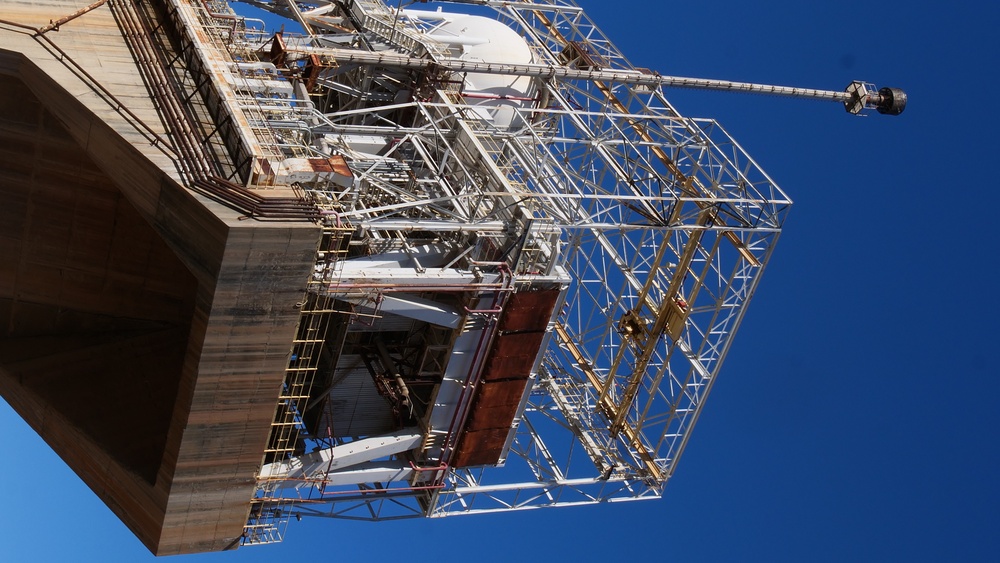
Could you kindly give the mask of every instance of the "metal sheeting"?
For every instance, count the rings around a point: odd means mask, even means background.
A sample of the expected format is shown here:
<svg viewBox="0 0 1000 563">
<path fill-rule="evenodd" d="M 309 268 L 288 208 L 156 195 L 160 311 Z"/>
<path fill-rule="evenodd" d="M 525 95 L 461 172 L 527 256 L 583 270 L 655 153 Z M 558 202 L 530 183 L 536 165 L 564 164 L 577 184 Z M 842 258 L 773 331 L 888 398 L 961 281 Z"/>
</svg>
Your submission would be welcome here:
<svg viewBox="0 0 1000 563">
<path fill-rule="evenodd" d="M 505 307 L 504 314 L 500 320 L 499 330 L 503 332 L 544 332 L 549 322 L 556 301 L 560 292 L 559 288 L 535 291 L 523 291 L 513 294 Z"/>
<path fill-rule="evenodd" d="M 544 332 L 529 332 L 523 333 L 501 334 L 496 340 L 485 364 L 481 380 L 486 382 L 491 381 L 513 379 L 527 379 L 537 356 L 544 336 Z"/>
<path fill-rule="evenodd" d="M 452 463 L 456 467 L 496 464 L 500 458 L 526 389 L 556 301 L 561 291 L 557 289 L 515 293 L 508 301 L 499 320 L 500 332 L 492 343 L 472 403 L 471 411 L 464 423 Z"/>
<path fill-rule="evenodd" d="M 379 393 L 369 370 L 360 354 L 354 354 L 349 343 L 344 353 L 340 356 L 330 378 L 331 384 L 319 422 L 314 431 L 318 437 L 354 437 L 378 435 L 394 430 L 397 424 L 390 405 Z M 347 329 L 347 338 L 351 341 L 351 334 L 364 333 L 409 333 L 414 329 L 415 321 L 401 316 L 363 306 L 357 305 L 354 310 L 358 316 L 353 319 Z"/>
<path fill-rule="evenodd" d="M 328 393 L 326 407 L 318 425 L 317 433 L 322 437 L 326 433 L 334 437 L 352 437 L 378 435 L 390 432 L 395 428 L 395 422 L 391 408 L 378 391 L 361 356 L 352 354 L 342 356 L 334 374 L 334 384 Z"/>
</svg>

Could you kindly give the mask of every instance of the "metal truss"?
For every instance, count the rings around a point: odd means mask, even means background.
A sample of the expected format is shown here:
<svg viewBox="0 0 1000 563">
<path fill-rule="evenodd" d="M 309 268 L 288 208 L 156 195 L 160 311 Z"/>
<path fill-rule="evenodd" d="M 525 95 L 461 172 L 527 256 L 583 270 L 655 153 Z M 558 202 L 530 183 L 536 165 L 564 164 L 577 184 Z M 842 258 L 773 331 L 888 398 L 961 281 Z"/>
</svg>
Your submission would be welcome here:
<svg viewBox="0 0 1000 563">
<path fill-rule="evenodd" d="M 673 472 L 773 250 L 791 201 L 715 120 L 682 118 L 668 102 L 654 73 L 634 67 L 572 1 L 469 1 L 515 31 L 530 49 L 531 63 L 506 65 L 460 60 L 448 46 L 432 39 L 440 24 L 433 14 L 393 10 L 376 0 L 247 2 L 299 21 L 309 34 L 276 38 L 239 23 L 215 28 L 232 57 L 239 81 L 268 80 L 249 58 L 279 44 L 291 67 L 312 81 L 311 97 L 266 97 L 245 88 L 244 114 L 262 149 L 286 158 L 341 157 L 354 181 L 338 183 L 334 177 L 295 183 L 322 209 L 327 222 L 353 225 L 355 239 L 366 238 L 382 250 L 410 250 L 425 239 L 450 248 L 454 264 L 500 255 L 520 285 L 554 284 L 564 288 L 501 466 L 453 468 L 429 458 L 406 469 L 406 479 L 337 486 L 319 482 L 275 485 L 264 480 L 253 522 L 285 521 L 292 514 L 368 519 L 437 516 L 658 497 Z M 517 99 L 475 91 L 466 79 L 468 74 L 499 74 L 525 81 L 524 95 Z M 330 294 L 341 276 L 338 263 L 318 261 L 316 292 Z M 367 136 L 392 139 L 377 155 L 348 141 Z"/>
</svg>

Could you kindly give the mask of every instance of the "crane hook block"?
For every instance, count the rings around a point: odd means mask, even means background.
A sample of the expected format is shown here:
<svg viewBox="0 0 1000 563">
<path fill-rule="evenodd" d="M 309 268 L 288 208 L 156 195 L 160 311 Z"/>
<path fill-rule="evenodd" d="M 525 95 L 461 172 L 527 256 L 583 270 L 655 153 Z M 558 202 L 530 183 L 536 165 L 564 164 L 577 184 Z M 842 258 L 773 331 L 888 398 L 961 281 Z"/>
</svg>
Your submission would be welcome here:
<svg viewBox="0 0 1000 563">
<path fill-rule="evenodd" d="M 846 110 L 850 113 L 857 115 L 868 109 L 874 109 L 882 114 L 891 115 L 899 115 L 904 111 L 907 101 L 907 95 L 900 89 L 887 87 L 878 89 L 872 84 L 859 81 L 854 81 L 845 90 L 847 98 L 844 102 Z"/>
</svg>

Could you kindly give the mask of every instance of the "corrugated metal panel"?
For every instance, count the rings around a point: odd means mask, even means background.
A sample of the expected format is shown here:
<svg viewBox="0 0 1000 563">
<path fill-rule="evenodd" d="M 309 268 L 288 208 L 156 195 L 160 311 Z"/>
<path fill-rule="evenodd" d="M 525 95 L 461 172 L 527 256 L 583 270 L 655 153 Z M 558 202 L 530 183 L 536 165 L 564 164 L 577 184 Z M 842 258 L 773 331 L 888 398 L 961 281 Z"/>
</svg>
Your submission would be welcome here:
<svg viewBox="0 0 1000 563">
<path fill-rule="evenodd" d="M 396 427 L 391 408 L 379 393 L 366 366 L 360 355 L 344 355 L 340 359 L 333 378 L 334 384 L 328 394 L 324 413 L 320 420 L 317 431 L 321 436 L 327 433 L 334 437 L 353 437 L 383 434 L 391 431 Z"/>
<path fill-rule="evenodd" d="M 488 382 L 482 383 L 465 426 L 466 431 L 482 430 L 488 428 L 509 429 L 511 425 L 527 382 L 525 379 Z"/>
<path fill-rule="evenodd" d="M 463 432 L 462 441 L 455 453 L 452 460 L 452 467 L 466 467 L 482 465 L 492 465 L 497 463 L 500 454 L 497 444 L 502 448 L 508 433 L 508 429 L 488 429 L 483 430 Z"/>
</svg>

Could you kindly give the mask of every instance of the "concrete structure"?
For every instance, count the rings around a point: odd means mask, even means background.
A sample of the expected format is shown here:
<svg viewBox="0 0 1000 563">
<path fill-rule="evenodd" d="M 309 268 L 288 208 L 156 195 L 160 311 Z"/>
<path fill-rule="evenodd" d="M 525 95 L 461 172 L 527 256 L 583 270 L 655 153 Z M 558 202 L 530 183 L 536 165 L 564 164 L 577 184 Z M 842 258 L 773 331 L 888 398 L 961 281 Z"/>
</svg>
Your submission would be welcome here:
<svg viewBox="0 0 1000 563">
<path fill-rule="evenodd" d="M 320 229 L 306 221 L 274 223 L 242 220 L 242 214 L 183 188 L 175 163 L 150 140 L 149 134 L 166 135 L 148 91 L 109 9 L 96 9 L 39 38 L 31 30 L 0 24 L 0 260 L 0 393 L 155 554 L 226 549 L 239 542 L 288 356 L 306 280 L 313 263 Z M 81 8 L 81 2 L 31 2 L 4 2 L 2 19 L 37 28 Z M 132 114 L 116 111 L 118 101 Z"/>
</svg>

